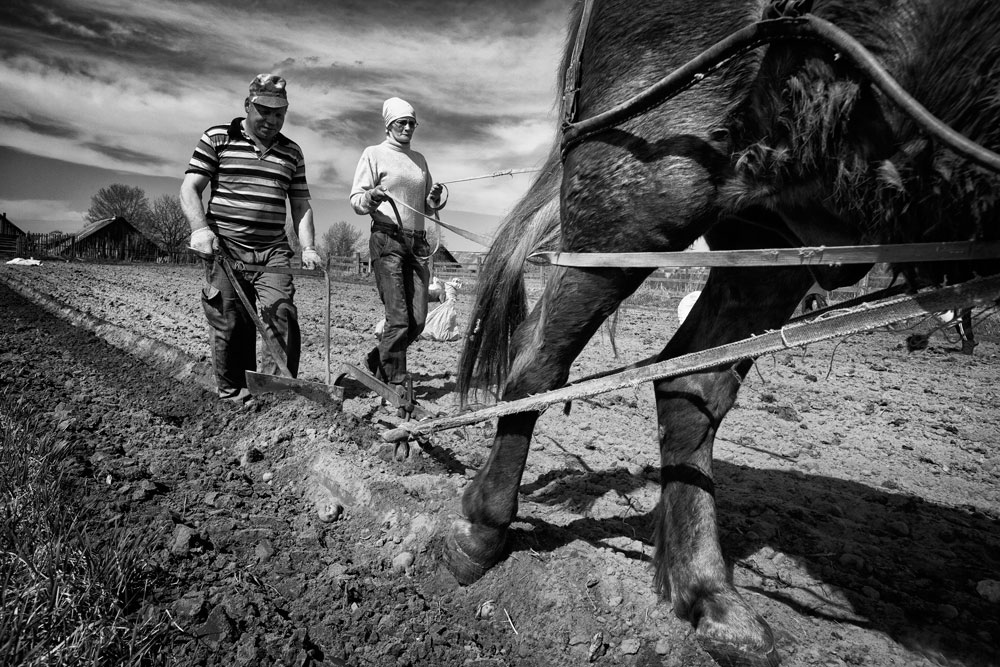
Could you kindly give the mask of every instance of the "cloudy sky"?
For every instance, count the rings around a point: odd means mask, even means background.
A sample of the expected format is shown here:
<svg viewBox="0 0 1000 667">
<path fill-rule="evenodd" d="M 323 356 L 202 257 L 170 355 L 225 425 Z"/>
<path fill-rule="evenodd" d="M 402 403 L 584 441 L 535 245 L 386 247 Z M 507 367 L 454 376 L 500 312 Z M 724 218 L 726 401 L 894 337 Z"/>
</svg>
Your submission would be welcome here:
<svg viewBox="0 0 1000 667">
<path fill-rule="evenodd" d="M 362 148 L 382 140 L 380 105 L 387 96 L 400 96 L 414 104 L 420 123 L 413 145 L 426 155 L 435 180 L 446 181 L 541 165 L 554 137 L 557 70 L 572 0 L 327 0 L 274 2 L 262 0 L 7 0 L 0 4 L 0 210 L 25 231 L 79 231 L 92 195 L 107 184 L 120 183 L 142 187 L 151 198 L 176 193 L 194 147 L 205 128 L 240 116 L 250 80 L 259 72 L 276 72 L 287 78 L 290 104 L 284 132 L 304 148 L 319 234 L 340 219 L 367 230 L 366 220 L 350 210 L 347 193 Z M 531 173 L 454 184 L 442 220 L 486 235 L 529 185 Z M 446 244 L 456 250 L 479 250 L 475 244 L 446 232 Z"/>
</svg>

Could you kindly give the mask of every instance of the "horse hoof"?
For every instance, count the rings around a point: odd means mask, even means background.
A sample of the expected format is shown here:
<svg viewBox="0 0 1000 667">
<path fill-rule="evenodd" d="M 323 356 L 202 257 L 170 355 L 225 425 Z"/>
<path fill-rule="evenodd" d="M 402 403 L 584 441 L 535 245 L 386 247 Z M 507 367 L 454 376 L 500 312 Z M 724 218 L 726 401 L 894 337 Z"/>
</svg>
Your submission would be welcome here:
<svg viewBox="0 0 1000 667">
<path fill-rule="evenodd" d="M 699 645 L 722 667 L 779 667 L 781 658 L 773 644 L 768 648 L 735 645 L 722 642 L 706 637 L 698 637 Z"/>
<path fill-rule="evenodd" d="M 504 531 L 479 527 L 464 519 L 456 519 L 443 540 L 442 557 L 445 565 L 461 585 L 468 585 L 476 581 L 501 560 L 505 538 Z"/>
<path fill-rule="evenodd" d="M 720 591 L 701 600 L 694 615 L 697 620 L 696 637 L 702 648 L 722 667 L 776 667 L 781 663 L 771 630 L 765 621 L 733 590 Z"/>
</svg>

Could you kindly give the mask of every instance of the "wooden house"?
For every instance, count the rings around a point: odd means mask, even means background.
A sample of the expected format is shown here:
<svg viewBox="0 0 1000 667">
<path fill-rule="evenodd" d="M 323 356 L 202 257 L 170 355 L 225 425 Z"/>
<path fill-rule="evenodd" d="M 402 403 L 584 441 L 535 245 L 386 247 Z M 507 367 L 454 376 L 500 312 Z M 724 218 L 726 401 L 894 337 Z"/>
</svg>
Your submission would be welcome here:
<svg viewBox="0 0 1000 667">
<path fill-rule="evenodd" d="M 0 255 L 16 255 L 20 246 L 27 237 L 26 233 L 9 220 L 5 212 L 0 213 Z"/>
<path fill-rule="evenodd" d="M 155 243 L 123 217 L 116 216 L 92 223 L 75 235 L 65 237 L 49 249 L 48 253 L 69 259 L 131 261 L 154 261 L 162 252 Z"/>
</svg>

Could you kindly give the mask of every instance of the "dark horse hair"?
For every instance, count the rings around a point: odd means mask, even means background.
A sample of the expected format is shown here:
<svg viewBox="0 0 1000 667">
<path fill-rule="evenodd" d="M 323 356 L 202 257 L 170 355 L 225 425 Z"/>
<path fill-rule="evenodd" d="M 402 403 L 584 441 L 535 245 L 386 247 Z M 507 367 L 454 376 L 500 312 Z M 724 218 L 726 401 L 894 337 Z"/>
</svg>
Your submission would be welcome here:
<svg viewBox="0 0 1000 667">
<path fill-rule="evenodd" d="M 562 173 L 559 152 L 553 151 L 529 191 L 508 214 L 487 255 L 478 278 L 477 289 L 466 340 L 459 360 L 458 391 L 464 406 L 469 395 L 477 390 L 502 385 L 511 362 L 510 353 L 512 337 L 527 315 L 527 299 L 522 272 L 529 255 L 541 249 L 555 249 L 559 232 L 558 192 Z"/>
<path fill-rule="evenodd" d="M 761 48 L 728 65 L 698 85 L 723 87 L 732 106 L 717 111 L 715 121 L 731 139 L 731 178 L 723 185 L 718 199 L 723 213 L 737 215 L 751 207 L 773 210 L 795 198 L 820 198 L 833 204 L 867 242 L 886 243 L 990 239 L 1000 235 L 996 219 L 1000 189 L 997 176 L 928 141 L 911 120 L 884 104 L 870 88 L 823 59 L 803 60 L 803 49 L 823 49 L 814 45 L 770 47 L 766 62 Z M 901 11 L 856 0 L 817 0 L 816 13 L 856 36 L 863 35 L 867 46 L 882 58 L 906 90 L 926 104 L 942 120 L 985 147 L 1000 146 L 1000 93 L 994 86 L 1000 79 L 1000 39 L 985 45 L 977 32 L 966 29 L 969 16 L 979 16 L 983 25 L 1000 25 L 1000 3 L 993 0 L 951 0 L 939 3 L 913 3 L 914 16 L 905 26 L 897 25 Z M 563 172 L 559 145 L 555 143 L 540 176 L 502 223 L 481 273 L 467 337 L 459 363 L 458 388 L 463 404 L 475 390 L 503 386 L 510 368 L 515 332 L 528 315 L 522 268 L 532 251 L 556 249 L 561 240 L 559 195 Z M 922 267 L 901 267 L 913 285 L 958 281 L 993 271 L 989 266 L 941 263 Z M 756 19 L 765 1 L 721 6 L 719 23 L 738 27 Z M 576 4 L 559 73 L 559 90 L 572 54 L 582 3 Z M 585 73 L 597 97 L 616 74 L 597 67 Z M 638 2 L 634 12 L 619 10 L 614 19 L 635 24 L 633 13 L 654 11 Z M 673 39 L 690 41 L 679 25 L 676 34 L 662 35 L 661 52 L 671 48 Z M 629 41 L 594 43 L 594 49 L 629 49 Z M 894 131 L 893 137 L 880 136 L 873 129 L 887 121 Z M 815 190 L 818 182 L 825 183 L 826 191 Z M 601 100 L 607 106 L 624 100 Z M 697 88 L 681 95 L 697 95 Z"/>
</svg>

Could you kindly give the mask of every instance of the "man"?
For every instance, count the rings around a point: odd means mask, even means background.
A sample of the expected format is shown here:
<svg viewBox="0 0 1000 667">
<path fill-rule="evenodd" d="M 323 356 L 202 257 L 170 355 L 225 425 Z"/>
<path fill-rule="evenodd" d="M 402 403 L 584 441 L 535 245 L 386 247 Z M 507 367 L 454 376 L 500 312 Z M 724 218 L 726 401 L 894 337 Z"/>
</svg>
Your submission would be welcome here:
<svg viewBox="0 0 1000 667">
<path fill-rule="evenodd" d="M 955 313 L 955 329 L 962 344 L 961 352 L 966 355 L 973 355 L 975 347 L 978 345 L 973 329 L 972 316 L 972 307 L 961 309 Z"/>
<path fill-rule="evenodd" d="M 433 182 L 424 156 L 410 147 L 417 123 L 414 108 L 404 100 L 394 96 L 383 103 L 382 116 L 386 138 L 382 143 L 365 148 L 357 167 L 350 197 L 353 208 L 359 215 L 370 215 L 372 219 L 369 247 L 377 288 L 385 309 L 386 323 L 378 344 L 366 357 L 365 362 L 369 371 L 400 389 L 407 379 L 407 348 L 423 331 L 427 313 L 429 271 L 427 261 L 431 254 L 423 219 L 444 206 L 439 202 L 443 186 Z"/>
<path fill-rule="evenodd" d="M 302 265 L 313 269 L 322 261 L 314 248 L 314 225 L 302 151 L 297 144 L 281 134 L 288 105 L 285 79 L 273 74 L 260 74 L 252 81 L 244 105 L 246 118 L 235 118 L 228 124 L 213 126 L 204 133 L 191 158 L 180 191 L 180 203 L 192 229 L 190 247 L 199 254 L 212 255 L 218 247 L 233 260 L 270 267 L 289 267 L 293 254 L 285 231 L 286 197 L 302 248 Z M 202 291 L 202 304 L 212 332 L 212 353 L 219 398 L 242 402 L 249 398 L 244 372 L 256 369 L 256 329 L 221 266 L 212 259 L 205 259 L 206 283 Z M 285 353 L 285 362 L 294 377 L 297 373 L 300 350 L 300 335 L 290 274 L 246 272 L 236 277 L 248 299 L 259 310 L 269 335 Z M 262 373 L 278 374 L 277 365 L 269 357 L 262 365 Z M 207 185 L 212 184 L 206 213 L 201 196 Z"/>
</svg>

